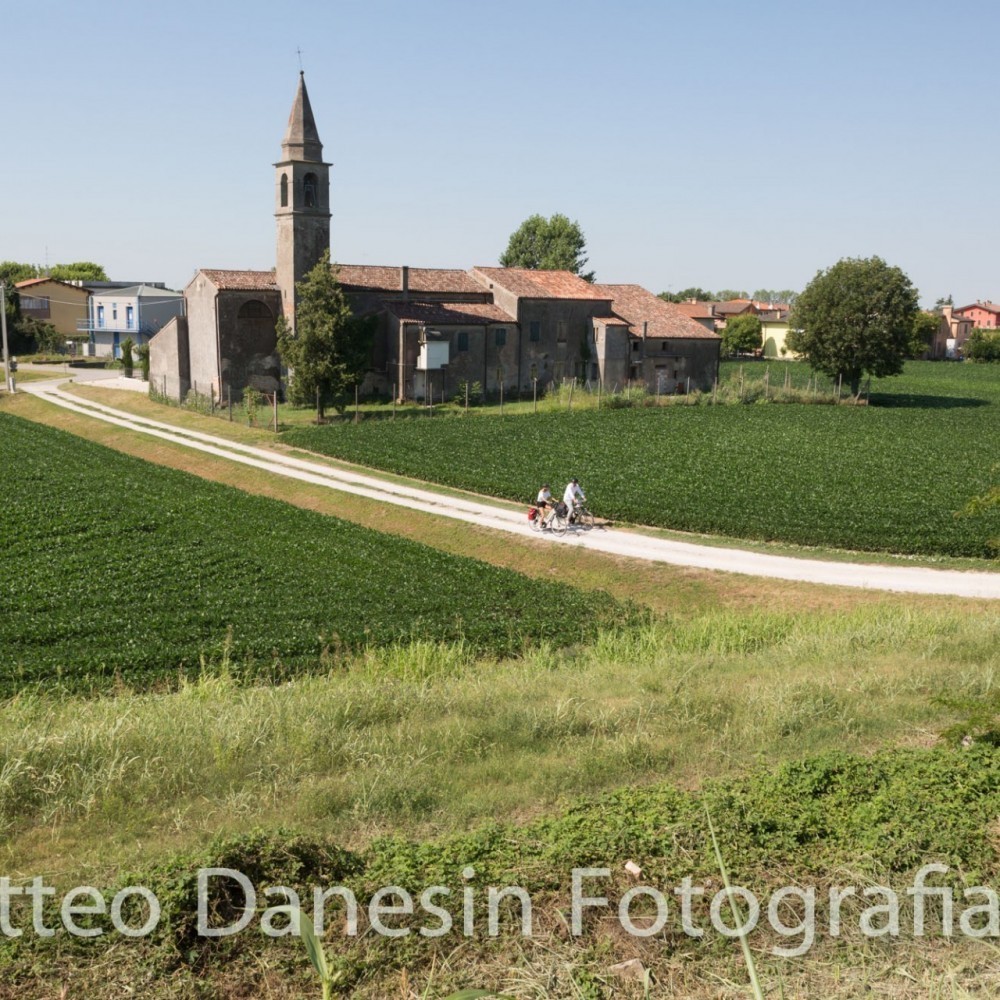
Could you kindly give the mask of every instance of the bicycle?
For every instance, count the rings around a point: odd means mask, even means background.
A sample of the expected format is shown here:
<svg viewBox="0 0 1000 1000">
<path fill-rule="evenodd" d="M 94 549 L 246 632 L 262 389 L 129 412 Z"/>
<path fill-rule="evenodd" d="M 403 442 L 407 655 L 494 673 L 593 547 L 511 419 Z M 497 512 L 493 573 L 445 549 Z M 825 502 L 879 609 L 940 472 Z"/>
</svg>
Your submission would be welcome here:
<svg viewBox="0 0 1000 1000">
<path fill-rule="evenodd" d="M 574 504 L 572 513 L 570 514 L 569 523 L 574 524 L 582 530 L 587 531 L 591 530 L 595 525 L 595 520 L 594 516 L 584 504 L 578 502 Z"/>
<path fill-rule="evenodd" d="M 535 517 L 528 520 L 532 531 L 551 531 L 555 534 L 560 535 L 564 534 L 568 527 L 568 512 L 560 514 L 560 506 L 558 503 L 550 512 L 543 509 L 535 508 L 538 512 Z"/>
</svg>

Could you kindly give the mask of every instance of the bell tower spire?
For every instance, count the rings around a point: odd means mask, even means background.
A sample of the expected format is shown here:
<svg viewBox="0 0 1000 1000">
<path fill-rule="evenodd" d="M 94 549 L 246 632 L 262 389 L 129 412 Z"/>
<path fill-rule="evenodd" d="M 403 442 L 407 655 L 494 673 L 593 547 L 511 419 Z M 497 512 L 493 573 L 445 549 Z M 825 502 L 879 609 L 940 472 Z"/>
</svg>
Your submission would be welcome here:
<svg viewBox="0 0 1000 1000">
<path fill-rule="evenodd" d="M 330 245 L 330 191 L 329 170 L 332 164 L 323 161 L 323 151 L 304 80 L 304 73 L 300 71 L 298 85 L 281 148 L 281 159 L 276 165 L 276 197 L 277 251 L 276 280 L 281 289 L 284 314 L 287 322 L 293 327 L 296 302 L 295 285 L 313 268 Z"/>
</svg>

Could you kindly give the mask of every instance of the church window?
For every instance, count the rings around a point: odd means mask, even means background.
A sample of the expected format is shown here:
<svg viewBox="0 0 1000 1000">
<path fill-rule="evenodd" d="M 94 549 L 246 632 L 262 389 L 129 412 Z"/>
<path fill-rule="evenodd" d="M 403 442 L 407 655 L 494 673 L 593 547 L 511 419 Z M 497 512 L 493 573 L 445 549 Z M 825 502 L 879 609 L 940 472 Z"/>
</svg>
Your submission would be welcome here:
<svg viewBox="0 0 1000 1000">
<path fill-rule="evenodd" d="M 280 184 L 280 207 L 287 207 L 288 203 L 288 181 L 287 174 L 282 173 Z"/>
<path fill-rule="evenodd" d="M 540 339 L 540 321 L 530 321 L 529 338 L 531 342 L 538 342 Z"/>
<path fill-rule="evenodd" d="M 316 174 L 310 173 L 305 175 L 304 180 L 304 203 L 305 207 L 310 208 L 317 206 L 317 190 L 318 184 Z"/>
<path fill-rule="evenodd" d="M 468 351 L 469 347 L 469 335 L 467 331 L 459 331 L 457 335 L 457 342 L 456 349 L 460 352 Z"/>
</svg>

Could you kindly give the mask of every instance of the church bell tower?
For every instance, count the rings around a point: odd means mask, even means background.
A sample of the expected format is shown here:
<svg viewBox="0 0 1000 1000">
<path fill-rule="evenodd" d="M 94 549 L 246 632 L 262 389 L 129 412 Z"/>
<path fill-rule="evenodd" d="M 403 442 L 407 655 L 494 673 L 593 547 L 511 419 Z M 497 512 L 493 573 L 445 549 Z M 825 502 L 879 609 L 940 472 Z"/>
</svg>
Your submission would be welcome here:
<svg viewBox="0 0 1000 1000">
<path fill-rule="evenodd" d="M 293 328 L 296 303 L 295 283 L 302 280 L 330 246 L 330 200 L 329 163 L 323 162 L 322 149 L 304 80 L 304 74 L 300 72 L 299 82 L 282 145 L 282 160 L 276 164 L 276 202 L 277 246 L 276 280 L 281 290 L 283 310 L 286 321 Z"/>
</svg>

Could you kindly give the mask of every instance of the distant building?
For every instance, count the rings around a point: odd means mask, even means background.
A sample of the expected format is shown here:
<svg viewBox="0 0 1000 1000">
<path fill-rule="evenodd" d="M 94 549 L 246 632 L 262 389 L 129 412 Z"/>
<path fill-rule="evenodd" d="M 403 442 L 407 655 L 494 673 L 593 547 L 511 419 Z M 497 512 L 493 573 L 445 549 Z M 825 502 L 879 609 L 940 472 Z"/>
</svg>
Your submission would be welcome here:
<svg viewBox="0 0 1000 1000">
<path fill-rule="evenodd" d="M 78 327 L 87 320 L 89 292 L 74 284 L 46 277 L 18 281 L 15 286 L 19 294 L 21 316 L 50 324 L 67 339 L 77 338 L 81 335 Z"/>
<path fill-rule="evenodd" d="M 971 316 L 961 315 L 951 306 L 947 305 L 941 308 L 939 326 L 929 347 L 927 357 L 934 359 L 960 359 L 965 344 L 974 326 Z"/>
<path fill-rule="evenodd" d="M 364 390 L 409 400 L 455 396 L 463 383 L 477 383 L 489 394 L 531 391 L 568 378 L 603 380 L 609 387 L 639 381 L 663 393 L 710 387 L 717 374 L 720 337 L 681 310 L 635 285 L 594 285 L 569 272 L 477 267 L 467 270 L 357 265 L 337 266 L 339 280 L 355 313 L 377 317 L 377 332 Z M 184 291 L 185 313 L 168 322 L 150 343 L 150 380 L 168 396 L 181 399 L 191 389 L 218 399 L 239 399 L 248 385 L 270 392 L 280 389 L 280 362 L 276 352 L 275 322 L 281 314 L 294 329 L 296 284 L 314 267 L 330 244 L 330 177 L 304 81 L 301 73 L 275 173 L 277 263 L 273 272 L 200 269 Z"/>
<path fill-rule="evenodd" d="M 119 358 L 121 354 L 121 342 L 130 337 L 136 347 L 144 344 L 173 318 L 182 314 L 184 305 L 182 293 L 161 287 L 135 285 L 127 287 L 114 287 L 90 294 L 88 316 L 78 325 L 78 330 L 88 335 L 84 350 L 90 356 Z"/>
<path fill-rule="evenodd" d="M 1000 324 L 1000 306 L 988 300 L 984 302 L 979 302 L 966 306 L 954 309 L 954 316 L 971 321 L 973 327 L 984 329 L 996 329 Z"/>
</svg>

